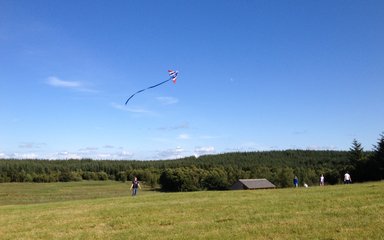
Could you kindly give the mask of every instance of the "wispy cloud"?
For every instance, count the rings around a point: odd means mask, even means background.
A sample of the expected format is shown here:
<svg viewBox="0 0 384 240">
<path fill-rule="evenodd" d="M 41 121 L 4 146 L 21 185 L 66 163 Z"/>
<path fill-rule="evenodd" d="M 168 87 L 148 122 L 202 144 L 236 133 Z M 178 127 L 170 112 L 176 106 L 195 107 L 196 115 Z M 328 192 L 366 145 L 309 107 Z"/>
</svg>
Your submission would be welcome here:
<svg viewBox="0 0 384 240">
<path fill-rule="evenodd" d="M 0 158 L 9 159 L 15 158 L 16 159 L 49 159 L 53 160 L 64 159 L 84 159 L 107 160 L 133 160 L 137 153 L 118 147 L 109 148 L 101 147 L 103 148 L 95 147 L 86 147 L 73 151 L 69 150 L 65 150 L 56 152 L 47 152 L 45 153 L 29 151 L 25 152 L 16 152 L 12 153 L 0 152 Z M 209 146 L 197 147 L 193 150 L 187 150 L 182 147 L 178 146 L 174 148 L 162 149 L 157 150 L 152 157 L 147 158 L 147 157 L 141 159 L 155 160 L 176 159 L 185 157 L 193 155 L 197 157 L 203 155 L 213 154 L 216 153 L 214 146 Z"/>
<path fill-rule="evenodd" d="M 104 144 L 103 148 L 111 149 L 116 148 L 112 145 L 107 145 L 109 144 L 105 145 Z"/>
<path fill-rule="evenodd" d="M 315 151 L 324 150 L 337 150 L 339 149 L 335 146 L 319 146 L 311 145 L 313 146 L 308 146 L 307 145 L 306 150 L 317 150 Z"/>
<path fill-rule="evenodd" d="M 45 143 L 41 143 L 27 142 L 22 142 L 24 143 L 20 143 L 18 147 L 21 148 L 28 149 L 41 148 L 46 145 Z"/>
<path fill-rule="evenodd" d="M 83 85 L 79 82 L 73 81 L 65 81 L 53 76 L 47 78 L 47 84 L 55 87 L 70 88 L 81 88 L 82 86 Z"/>
<path fill-rule="evenodd" d="M 151 114 L 153 114 L 154 113 L 150 111 L 142 108 L 134 108 L 128 107 L 125 105 L 115 103 L 111 103 L 111 106 L 114 108 L 118 110 L 134 113 Z"/>
<path fill-rule="evenodd" d="M 116 154 L 117 159 L 130 159 L 135 155 L 131 152 L 127 151 L 122 151 Z"/>
<path fill-rule="evenodd" d="M 10 158 L 19 159 L 37 159 L 38 157 L 39 156 L 35 153 L 14 153 L 9 156 Z"/>
<path fill-rule="evenodd" d="M 185 122 L 177 125 L 166 127 L 159 127 L 158 130 L 172 130 L 187 129 L 190 127 L 188 122 Z"/>
<path fill-rule="evenodd" d="M 243 142 L 239 145 L 235 147 L 227 148 L 226 147 L 225 152 L 235 152 L 260 151 L 277 150 L 281 150 L 283 149 L 277 146 L 273 146 L 263 145 L 253 141 L 245 141 L 247 142 Z"/>
<path fill-rule="evenodd" d="M 212 146 L 207 146 L 205 147 L 196 147 L 194 151 L 194 152 L 195 157 L 202 156 L 200 155 L 214 154 L 215 152 L 215 148 Z"/>
<path fill-rule="evenodd" d="M 6 153 L 0 153 L 0 158 L 7 159 L 49 159 L 53 160 L 70 159 L 89 159 L 87 158 L 98 160 L 128 160 L 133 159 L 134 153 L 125 150 L 108 152 L 108 151 L 87 150 L 80 149 L 79 151 L 66 151 L 46 153 L 39 153 L 29 152 L 21 153 L 17 152 L 8 154 Z M 87 149 L 89 148 L 84 148 Z"/>
<path fill-rule="evenodd" d="M 51 154 L 50 158 L 53 159 L 80 159 L 84 157 L 80 155 L 79 154 L 65 151 L 61 151 L 63 152 L 59 152 L 57 153 Z"/>
<path fill-rule="evenodd" d="M 186 140 L 191 138 L 190 137 L 188 134 L 181 134 L 178 136 L 178 139 Z"/>
<path fill-rule="evenodd" d="M 134 155 L 132 152 L 126 151 L 122 151 L 120 152 L 100 153 L 95 154 L 92 158 L 94 159 L 101 160 L 128 160 L 132 159 Z"/>
<path fill-rule="evenodd" d="M 96 151 L 99 149 L 96 147 L 87 147 L 79 149 L 80 152 L 89 152 Z"/>
<path fill-rule="evenodd" d="M 161 104 L 165 105 L 169 105 L 178 103 L 178 99 L 173 97 L 157 97 L 157 99 Z"/>
<path fill-rule="evenodd" d="M 174 149 L 170 149 L 158 151 L 158 152 L 154 157 L 154 159 L 174 159 L 181 158 L 185 156 L 185 150 L 181 147 L 177 147 Z"/>
<path fill-rule="evenodd" d="M 84 83 L 76 81 L 70 81 L 59 79 L 59 78 L 55 76 L 51 76 L 47 78 L 46 83 L 47 84 L 54 87 L 61 88 L 73 89 L 74 90 L 85 92 L 95 93 L 98 92 L 97 90 L 89 88 L 88 87 L 84 85 Z"/>
</svg>

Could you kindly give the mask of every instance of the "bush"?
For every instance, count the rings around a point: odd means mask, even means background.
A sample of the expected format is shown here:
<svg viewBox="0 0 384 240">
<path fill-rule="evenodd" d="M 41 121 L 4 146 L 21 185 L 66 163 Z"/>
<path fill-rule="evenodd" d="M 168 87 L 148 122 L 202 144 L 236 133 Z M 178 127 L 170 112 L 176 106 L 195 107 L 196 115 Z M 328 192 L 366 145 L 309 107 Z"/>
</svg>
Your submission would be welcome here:
<svg viewBox="0 0 384 240">
<path fill-rule="evenodd" d="M 108 174 L 102 171 L 103 172 L 99 172 L 97 173 L 98 179 L 99 180 L 104 181 L 108 180 Z"/>
<path fill-rule="evenodd" d="M 163 191 L 194 191 L 201 190 L 200 182 L 201 176 L 198 169 L 192 168 L 178 168 L 176 169 L 167 169 L 162 172 L 159 182 Z"/>
</svg>

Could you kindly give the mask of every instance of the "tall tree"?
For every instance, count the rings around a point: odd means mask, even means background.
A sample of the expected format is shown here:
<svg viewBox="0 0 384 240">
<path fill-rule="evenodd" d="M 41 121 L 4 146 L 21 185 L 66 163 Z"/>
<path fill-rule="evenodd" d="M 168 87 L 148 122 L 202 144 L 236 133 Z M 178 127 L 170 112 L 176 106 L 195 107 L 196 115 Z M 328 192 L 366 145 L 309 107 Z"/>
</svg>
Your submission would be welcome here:
<svg viewBox="0 0 384 240">
<path fill-rule="evenodd" d="M 380 139 L 379 139 L 377 144 L 374 148 L 373 158 L 375 162 L 375 164 L 379 167 L 380 177 L 378 180 L 380 179 L 384 179 L 384 132 L 380 135 Z"/>
<path fill-rule="evenodd" d="M 365 168 L 364 155 L 364 150 L 360 142 L 358 142 L 355 138 L 352 143 L 352 145 L 349 150 L 349 166 L 347 166 L 345 170 L 350 172 L 354 177 L 355 182 L 356 181 L 364 181 L 365 179 L 365 172 L 363 169 Z"/>
<path fill-rule="evenodd" d="M 352 166 L 355 166 L 357 162 L 363 160 L 364 156 L 364 150 L 361 144 L 355 138 L 352 143 L 352 147 L 348 150 L 350 150 L 349 159 Z"/>
</svg>

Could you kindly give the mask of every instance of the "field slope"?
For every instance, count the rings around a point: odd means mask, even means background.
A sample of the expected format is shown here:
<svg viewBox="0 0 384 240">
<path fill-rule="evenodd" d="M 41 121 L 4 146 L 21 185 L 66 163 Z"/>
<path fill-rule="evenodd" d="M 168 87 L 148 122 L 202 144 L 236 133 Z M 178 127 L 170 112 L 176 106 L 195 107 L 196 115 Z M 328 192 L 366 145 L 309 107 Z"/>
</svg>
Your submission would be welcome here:
<svg viewBox="0 0 384 240">
<path fill-rule="evenodd" d="M 291 189 L 284 189 L 249 191 L 196 192 L 186 193 L 163 193 L 147 191 L 141 191 L 137 197 L 130 197 L 127 184 L 115 182 L 80 182 L 76 183 L 24 184 L 0 184 L 0 239 L 384 239 L 384 182 Z"/>
</svg>

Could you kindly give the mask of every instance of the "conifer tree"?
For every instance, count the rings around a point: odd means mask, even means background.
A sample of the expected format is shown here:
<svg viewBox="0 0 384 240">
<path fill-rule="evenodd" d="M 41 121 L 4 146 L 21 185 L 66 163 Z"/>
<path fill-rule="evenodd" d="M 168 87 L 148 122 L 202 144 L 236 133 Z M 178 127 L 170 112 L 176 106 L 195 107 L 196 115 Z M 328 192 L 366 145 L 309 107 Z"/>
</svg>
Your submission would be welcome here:
<svg viewBox="0 0 384 240">
<path fill-rule="evenodd" d="M 380 138 L 376 146 L 374 146 L 374 151 L 373 158 L 375 162 L 379 168 L 380 174 L 380 179 L 384 179 L 384 131 L 380 136 Z"/>
<path fill-rule="evenodd" d="M 364 156 L 364 150 L 361 144 L 355 138 L 352 143 L 352 147 L 350 149 L 350 155 L 349 157 L 350 163 L 352 166 L 356 166 L 356 163 L 359 161 L 363 160 Z"/>
<path fill-rule="evenodd" d="M 351 147 L 349 150 L 349 166 L 347 166 L 345 170 L 351 173 L 352 174 L 355 181 L 363 181 L 367 178 L 367 174 L 365 170 L 366 166 L 366 162 L 364 160 L 364 150 L 360 142 L 359 142 L 355 139 L 354 139 Z"/>
</svg>

